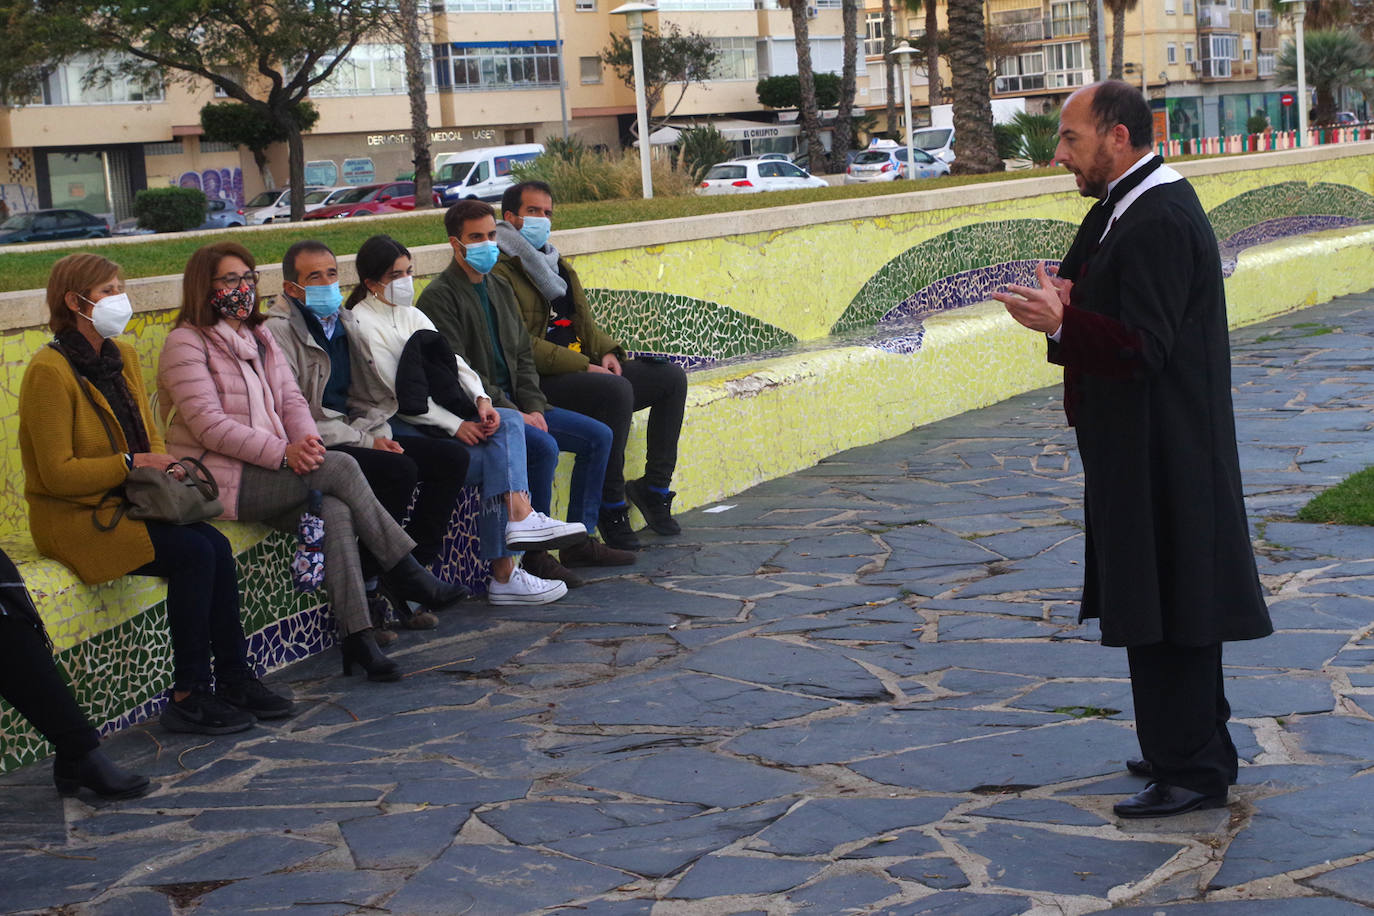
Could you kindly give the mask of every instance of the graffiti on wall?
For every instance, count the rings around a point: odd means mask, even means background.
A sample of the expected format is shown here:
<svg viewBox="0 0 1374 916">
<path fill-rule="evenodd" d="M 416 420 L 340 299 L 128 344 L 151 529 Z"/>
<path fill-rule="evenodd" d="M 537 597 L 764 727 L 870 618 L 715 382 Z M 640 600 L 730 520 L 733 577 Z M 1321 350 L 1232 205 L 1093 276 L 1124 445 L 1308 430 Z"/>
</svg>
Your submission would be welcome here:
<svg viewBox="0 0 1374 916">
<path fill-rule="evenodd" d="M 36 188 L 18 183 L 0 183 L 0 204 L 3 204 L 3 212 L 10 215 L 39 209 L 38 197 Z"/>
<path fill-rule="evenodd" d="M 200 172 L 190 171 L 182 173 L 178 180 L 179 187 L 201 190 L 208 200 L 222 199 L 236 207 L 242 207 L 245 202 L 243 187 L 243 174 L 241 168 L 222 168 L 218 169 L 207 169 Z"/>
</svg>

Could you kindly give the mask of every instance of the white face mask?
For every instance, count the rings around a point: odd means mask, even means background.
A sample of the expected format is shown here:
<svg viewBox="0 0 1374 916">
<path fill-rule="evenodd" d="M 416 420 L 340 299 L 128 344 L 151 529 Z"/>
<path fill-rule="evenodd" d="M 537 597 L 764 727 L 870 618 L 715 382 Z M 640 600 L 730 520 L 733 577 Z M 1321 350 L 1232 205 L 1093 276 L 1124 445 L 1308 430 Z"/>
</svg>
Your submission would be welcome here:
<svg viewBox="0 0 1374 916">
<path fill-rule="evenodd" d="M 84 318 L 90 321 L 96 331 L 102 338 L 109 339 L 122 334 L 133 314 L 131 302 L 127 294 L 122 293 L 108 296 L 93 302 L 82 295 L 81 299 L 92 303 L 91 316 L 78 312 Z"/>
<path fill-rule="evenodd" d="M 395 307 L 407 307 L 412 305 L 414 297 L 413 276 L 402 276 L 391 281 L 387 284 L 384 290 L 385 299 Z"/>
</svg>

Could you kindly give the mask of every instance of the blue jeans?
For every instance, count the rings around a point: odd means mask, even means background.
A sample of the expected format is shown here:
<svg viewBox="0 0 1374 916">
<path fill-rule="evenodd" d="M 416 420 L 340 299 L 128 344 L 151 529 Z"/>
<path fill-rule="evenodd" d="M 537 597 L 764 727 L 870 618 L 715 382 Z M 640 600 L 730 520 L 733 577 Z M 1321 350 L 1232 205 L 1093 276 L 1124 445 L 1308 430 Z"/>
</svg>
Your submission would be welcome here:
<svg viewBox="0 0 1374 916">
<path fill-rule="evenodd" d="M 525 443 L 528 462 L 531 503 L 536 511 L 549 515 L 552 496 L 552 481 L 560 451 L 572 452 L 575 456 L 569 497 L 567 521 L 583 523 L 589 535 L 595 530 L 599 514 L 603 484 L 612 444 L 612 431 L 606 424 L 581 414 L 551 406 L 544 415 L 549 429 L 548 434 L 525 423 Z"/>
<path fill-rule="evenodd" d="M 505 530 L 508 514 L 505 498 L 506 493 L 528 491 L 525 438 L 521 431 L 524 426 L 523 417 L 514 409 L 497 408 L 501 422 L 495 434 L 477 445 L 469 445 L 456 439 L 452 440 L 466 451 L 469 459 L 463 485 L 479 488 L 481 507 L 479 518 L 479 553 L 482 560 L 489 561 L 513 554 L 505 546 Z M 424 435 L 410 425 L 394 417 L 391 422 L 394 435 Z"/>
</svg>

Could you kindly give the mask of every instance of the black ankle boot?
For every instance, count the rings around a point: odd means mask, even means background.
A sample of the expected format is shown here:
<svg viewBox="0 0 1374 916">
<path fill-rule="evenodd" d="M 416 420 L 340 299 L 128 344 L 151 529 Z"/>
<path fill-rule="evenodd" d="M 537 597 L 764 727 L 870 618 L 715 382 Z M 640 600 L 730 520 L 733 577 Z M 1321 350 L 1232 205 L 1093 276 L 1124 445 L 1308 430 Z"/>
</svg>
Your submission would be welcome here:
<svg viewBox="0 0 1374 916">
<path fill-rule="evenodd" d="M 407 554 L 399 563 L 381 577 L 387 588 L 403 601 L 413 601 L 432 610 L 438 610 L 455 603 L 468 596 L 468 590 L 460 584 L 449 584 L 437 578 L 415 560 L 413 556 Z"/>
<path fill-rule="evenodd" d="M 148 777 L 123 771 L 97 747 L 79 758 L 64 759 L 59 757 L 54 760 L 53 779 L 58 792 L 63 796 L 75 796 L 84 787 L 107 799 L 127 799 L 141 796 L 149 790 L 150 782 Z"/>
<path fill-rule="evenodd" d="M 347 635 L 341 645 L 343 660 L 343 675 L 351 676 L 354 663 L 360 665 L 366 673 L 368 680 L 377 681 L 397 681 L 401 676 L 399 666 L 385 655 L 378 646 L 370 629 Z"/>
</svg>

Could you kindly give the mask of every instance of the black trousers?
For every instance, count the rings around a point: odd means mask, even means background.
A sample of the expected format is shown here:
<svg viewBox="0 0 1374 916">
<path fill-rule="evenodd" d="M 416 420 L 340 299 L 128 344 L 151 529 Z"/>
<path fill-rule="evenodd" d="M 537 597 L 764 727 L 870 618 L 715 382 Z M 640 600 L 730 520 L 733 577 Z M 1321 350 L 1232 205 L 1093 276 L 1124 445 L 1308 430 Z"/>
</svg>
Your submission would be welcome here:
<svg viewBox="0 0 1374 916">
<path fill-rule="evenodd" d="M 1144 758 L 1153 765 L 1156 780 L 1206 794 L 1225 796 L 1238 771 L 1238 753 L 1226 727 L 1231 711 L 1224 694 L 1221 644 L 1188 648 L 1163 643 L 1127 648 L 1139 742 Z"/>
<path fill-rule="evenodd" d="M 184 526 L 150 521 L 146 526 L 156 554 L 153 561 L 129 573 L 167 579 L 167 619 L 172 643 L 174 690 L 210 689 L 211 661 L 218 681 L 237 680 L 255 676 L 247 661 L 247 645 L 241 621 L 237 569 L 229 541 L 216 528 L 203 522 Z"/>
<path fill-rule="evenodd" d="M 338 446 L 336 450 L 347 453 L 355 459 L 378 501 L 398 523 L 405 523 L 405 530 L 417 544 L 412 554 L 424 566 L 437 559 L 467 472 L 469 458 L 467 452 L 456 440 L 422 436 L 397 436 L 396 440 L 405 450 L 402 454 L 353 446 Z M 381 571 L 366 551 L 362 551 L 364 574 L 369 577 Z M 421 489 L 407 523 L 405 517 L 418 483 Z"/>
<path fill-rule="evenodd" d="M 97 732 L 73 697 L 38 630 L 27 619 L 11 614 L 0 614 L 0 696 L 8 702 L 45 738 L 55 746 L 58 756 L 69 759 L 81 757 L 99 745 Z"/>
<path fill-rule="evenodd" d="M 605 423 L 612 431 L 612 447 L 607 464 L 602 495 L 603 503 L 617 504 L 624 500 L 624 454 L 633 412 L 646 408 L 650 410 L 648 426 L 644 481 L 652 486 L 668 489 L 676 465 L 678 442 L 683 421 L 688 378 L 681 367 L 671 363 L 654 363 L 632 359 L 622 363 L 623 376 L 602 373 L 576 372 L 541 377 L 541 388 L 552 405 L 586 415 Z"/>
</svg>

